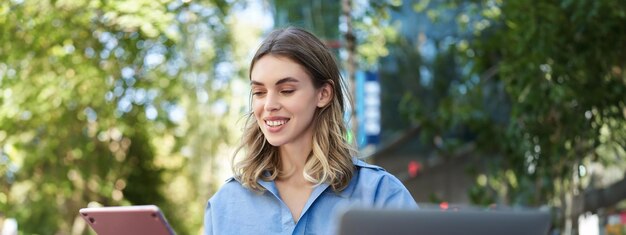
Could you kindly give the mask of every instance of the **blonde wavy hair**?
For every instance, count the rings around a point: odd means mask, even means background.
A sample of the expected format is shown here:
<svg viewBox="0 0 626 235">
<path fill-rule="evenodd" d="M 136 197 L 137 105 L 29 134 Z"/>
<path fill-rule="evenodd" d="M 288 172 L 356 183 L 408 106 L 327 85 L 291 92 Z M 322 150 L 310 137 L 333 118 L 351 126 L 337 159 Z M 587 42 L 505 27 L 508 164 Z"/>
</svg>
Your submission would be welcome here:
<svg viewBox="0 0 626 235">
<path fill-rule="evenodd" d="M 344 94 L 345 86 L 341 77 L 336 60 L 327 47 L 314 35 L 302 29 L 291 27 L 272 31 L 262 43 L 251 61 L 250 73 L 259 59 L 268 54 L 286 57 L 302 65 L 313 81 L 314 87 L 318 89 L 328 83 L 333 89 L 332 101 L 327 105 L 316 110 L 313 118 L 314 132 L 312 144 L 312 150 L 307 159 L 303 173 L 306 180 L 317 185 L 327 183 L 336 192 L 343 190 L 349 183 L 353 176 L 354 166 L 352 160 L 352 156 L 355 152 L 353 147 L 347 141 L 345 135 L 347 130 L 343 117 L 345 109 Z M 242 143 L 233 156 L 232 164 L 235 177 L 243 186 L 256 191 L 264 191 L 263 187 L 258 184 L 258 180 L 269 181 L 274 180 L 282 174 L 278 147 L 269 144 L 257 123 L 251 111 L 247 116 Z M 237 154 L 241 149 L 245 150 L 244 156 L 239 162 L 235 163 Z"/>
</svg>

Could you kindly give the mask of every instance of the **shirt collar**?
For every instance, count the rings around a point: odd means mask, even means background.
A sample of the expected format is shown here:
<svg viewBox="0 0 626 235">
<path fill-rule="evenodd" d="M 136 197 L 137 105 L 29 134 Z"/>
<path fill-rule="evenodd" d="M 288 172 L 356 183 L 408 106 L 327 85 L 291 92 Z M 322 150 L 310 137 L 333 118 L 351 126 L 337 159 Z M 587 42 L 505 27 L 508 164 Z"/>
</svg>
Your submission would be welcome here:
<svg viewBox="0 0 626 235">
<path fill-rule="evenodd" d="M 369 164 L 364 161 L 359 159 L 355 157 L 352 157 L 352 161 L 356 168 L 351 181 L 347 187 L 343 190 L 337 193 L 343 197 L 349 197 L 354 189 L 354 183 L 359 176 L 359 168 L 368 168 L 376 170 L 384 170 L 383 168 L 378 166 Z M 280 199 L 280 197 L 274 181 L 264 181 L 258 178 L 258 184 L 262 186 L 276 197 Z M 326 190 L 330 186 L 326 183 L 322 183 L 315 188 L 310 197 L 312 200 L 308 202 L 305 206 L 307 209 L 313 201 Z M 231 177 L 226 180 L 227 183 L 234 180 L 239 182 L 235 177 Z"/>
<path fill-rule="evenodd" d="M 297 216 L 299 216 L 298 221 L 299 221 L 301 217 L 302 217 L 315 201 L 329 186 L 326 182 L 316 186 L 311 193 L 305 205 L 302 210 L 301 214 Z M 269 192 L 279 200 L 283 201 L 282 200 L 279 193 L 275 183 L 275 181 L 264 181 L 260 179 L 257 182 Z"/>
<path fill-rule="evenodd" d="M 364 161 L 359 159 L 355 157 L 353 157 L 352 160 L 354 165 L 358 167 L 356 168 L 368 168 L 378 170 L 384 170 L 383 168 L 378 166 L 369 164 Z"/>
<path fill-rule="evenodd" d="M 353 157 L 351 158 L 354 165 L 361 168 L 363 167 L 368 168 L 379 170 L 384 170 L 383 168 L 378 166 L 369 164 L 362 160 L 356 157 Z M 239 181 L 234 177 L 230 177 L 224 182 L 229 182 L 234 180 Z"/>
<path fill-rule="evenodd" d="M 277 198 L 280 199 L 279 193 L 274 181 L 264 181 L 258 178 L 257 183 L 260 185 L 271 193 Z"/>
</svg>

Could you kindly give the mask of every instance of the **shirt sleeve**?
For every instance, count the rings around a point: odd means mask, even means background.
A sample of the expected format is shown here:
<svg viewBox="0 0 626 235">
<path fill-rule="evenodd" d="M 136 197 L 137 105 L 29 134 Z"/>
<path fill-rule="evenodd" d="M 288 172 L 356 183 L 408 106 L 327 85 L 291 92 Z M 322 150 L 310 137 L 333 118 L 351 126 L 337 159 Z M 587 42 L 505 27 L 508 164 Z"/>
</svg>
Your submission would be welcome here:
<svg viewBox="0 0 626 235">
<path fill-rule="evenodd" d="M 417 203 L 415 201 L 408 191 L 405 188 L 404 190 L 400 190 L 392 194 L 391 194 L 383 200 L 383 207 L 385 208 L 402 209 L 417 209 L 418 207 Z"/>
<path fill-rule="evenodd" d="M 211 235 L 213 234 L 212 221 L 212 213 L 210 201 L 206 203 L 208 204 L 207 205 L 205 210 L 204 219 L 204 234 L 207 235 Z"/>
<path fill-rule="evenodd" d="M 376 201 L 377 207 L 383 208 L 394 209 L 417 209 L 418 206 L 414 199 L 406 188 L 398 179 L 391 175 L 387 175 L 382 178 L 380 183 L 377 188 L 377 196 Z"/>
</svg>

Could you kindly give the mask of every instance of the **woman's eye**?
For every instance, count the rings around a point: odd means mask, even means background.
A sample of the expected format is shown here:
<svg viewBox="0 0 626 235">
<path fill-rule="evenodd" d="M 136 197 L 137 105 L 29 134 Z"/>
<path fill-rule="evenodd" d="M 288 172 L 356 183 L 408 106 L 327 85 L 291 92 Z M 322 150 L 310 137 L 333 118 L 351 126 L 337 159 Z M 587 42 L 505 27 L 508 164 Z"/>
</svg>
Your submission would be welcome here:
<svg viewBox="0 0 626 235">
<path fill-rule="evenodd" d="M 284 90 L 282 91 L 281 92 L 281 93 L 286 94 L 291 94 L 295 91 L 293 90 Z"/>
<path fill-rule="evenodd" d="M 265 92 L 264 92 L 256 91 L 258 92 L 253 92 L 252 95 L 255 96 L 259 96 L 265 94 Z"/>
</svg>

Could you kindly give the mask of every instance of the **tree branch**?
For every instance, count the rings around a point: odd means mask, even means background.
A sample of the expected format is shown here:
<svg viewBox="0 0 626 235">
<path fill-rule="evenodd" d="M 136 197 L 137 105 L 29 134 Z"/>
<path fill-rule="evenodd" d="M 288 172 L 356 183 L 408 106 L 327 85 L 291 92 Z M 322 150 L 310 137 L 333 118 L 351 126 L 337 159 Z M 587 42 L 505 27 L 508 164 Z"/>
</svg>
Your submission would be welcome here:
<svg viewBox="0 0 626 235">
<path fill-rule="evenodd" d="M 602 188 L 591 189 L 580 195 L 577 195 L 574 201 L 572 211 L 572 217 L 577 218 L 581 214 L 588 212 L 596 212 L 598 209 L 612 206 L 617 204 L 622 200 L 626 199 L 626 177 L 625 177 L 619 181 L 614 183 L 608 187 Z"/>
</svg>

